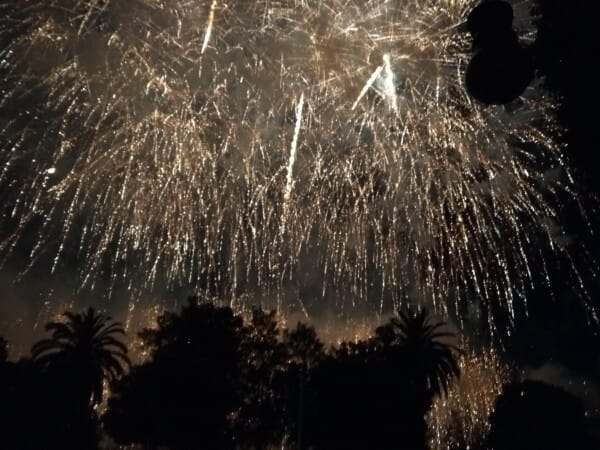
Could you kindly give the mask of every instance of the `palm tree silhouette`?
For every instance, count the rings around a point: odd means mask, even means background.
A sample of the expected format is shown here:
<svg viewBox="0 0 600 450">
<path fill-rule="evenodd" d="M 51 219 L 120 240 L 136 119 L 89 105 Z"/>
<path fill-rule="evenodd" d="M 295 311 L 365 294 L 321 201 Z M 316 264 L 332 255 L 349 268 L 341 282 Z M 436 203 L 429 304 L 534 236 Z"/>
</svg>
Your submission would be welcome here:
<svg viewBox="0 0 600 450">
<path fill-rule="evenodd" d="M 52 371 L 57 370 L 62 374 L 68 374 L 69 380 L 75 382 L 78 397 L 82 405 L 87 407 L 97 405 L 102 401 L 104 381 L 111 382 L 121 376 L 130 365 L 126 345 L 117 337 L 124 336 L 125 332 L 120 322 L 111 322 L 111 317 L 97 312 L 93 308 L 89 308 L 86 312 L 77 314 L 68 311 L 62 315 L 67 319 L 63 322 L 51 322 L 45 325 L 46 331 L 52 332 L 52 336 L 36 343 L 32 348 L 32 358 L 46 370 Z"/>
<path fill-rule="evenodd" d="M 449 383 L 461 375 L 457 357 L 462 351 L 450 341 L 455 337 L 454 333 L 444 330 L 445 324 L 441 322 L 434 322 L 428 310 L 424 308 L 416 313 L 410 310 L 398 312 L 398 317 L 391 318 L 389 322 L 376 330 L 377 339 L 385 345 L 396 345 L 411 376 L 410 382 L 422 384 L 426 395 L 431 398 L 438 395 L 447 394 Z"/>
<path fill-rule="evenodd" d="M 398 420 L 404 448 L 412 450 L 424 450 L 428 447 L 426 441 L 427 427 L 425 416 L 431 407 L 435 396 L 447 393 L 450 382 L 461 375 L 457 358 L 460 351 L 451 341 L 455 334 L 443 329 L 445 323 L 433 321 L 426 308 L 414 313 L 410 309 L 406 311 L 398 311 L 398 316 L 390 319 L 388 323 L 376 329 L 375 344 L 384 354 L 384 365 L 389 373 L 397 374 L 402 398 L 406 404 L 410 404 L 411 408 L 400 411 L 401 416 Z"/>
</svg>

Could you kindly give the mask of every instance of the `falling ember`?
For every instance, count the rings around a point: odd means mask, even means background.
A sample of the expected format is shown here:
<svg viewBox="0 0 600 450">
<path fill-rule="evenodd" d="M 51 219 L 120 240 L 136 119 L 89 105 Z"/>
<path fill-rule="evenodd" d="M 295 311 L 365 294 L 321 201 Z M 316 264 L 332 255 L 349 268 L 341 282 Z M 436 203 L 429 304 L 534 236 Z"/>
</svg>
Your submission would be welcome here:
<svg viewBox="0 0 600 450">
<path fill-rule="evenodd" d="M 201 51 L 203 55 L 209 43 L 212 32 L 215 15 L 215 11 L 217 4 L 217 0 L 213 0 L 210 8 L 207 26 L 206 28 L 205 35 Z"/>
<path fill-rule="evenodd" d="M 285 228 L 285 223 L 288 206 L 293 186 L 293 171 L 296 155 L 303 114 L 304 98 L 304 93 L 302 93 L 299 101 L 296 107 L 295 128 L 290 150 L 290 153 L 287 166 L 286 184 L 284 194 L 284 210 L 282 222 L 282 227 Z"/>
<path fill-rule="evenodd" d="M 524 297 L 546 249 L 569 258 L 569 249 L 557 223 L 564 200 L 578 195 L 563 148 L 556 142 L 555 104 L 540 86 L 533 86 L 511 107 L 489 107 L 472 102 L 461 83 L 472 45 L 460 26 L 478 0 L 339 0 L 220 2 L 214 0 L 128 1 L 54 0 L 31 0 L 25 9 L 12 2 L 3 4 L 0 20 L 0 73 L 0 189 L 4 194 L 0 210 L 0 259 L 5 262 L 27 235 L 40 237 L 28 250 L 32 264 L 50 254 L 56 267 L 69 258 L 77 258 L 82 287 L 93 287 L 100 277 L 135 290 L 184 287 L 228 297 L 315 292 L 340 308 L 365 302 L 380 310 L 412 296 L 432 304 L 438 312 L 461 311 L 466 299 L 476 297 L 486 306 L 492 301 L 511 314 Z M 516 20 L 522 40 L 534 39 L 532 20 L 524 15 Z"/>
<path fill-rule="evenodd" d="M 377 68 L 369 78 L 366 83 L 352 107 L 351 110 L 355 110 L 361 100 L 371 88 L 380 75 L 383 70 L 385 66 L 383 64 Z"/>
<path fill-rule="evenodd" d="M 510 370 L 500 360 L 497 354 L 493 351 L 486 351 L 479 353 L 471 352 L 462 357 L 460 362 L 461 376 L 450 388 L 447 397 L 440 397 L 435 400 L 433 407 L 428 416 L 428 421 L 431 435 L 430 446 L 431 450 L 456 450 L 480 448 L 490 429 L 489 415 L 493 411 L 496 399 L 500 395 L 503 385 L 510 381 Z"/>
</svg>

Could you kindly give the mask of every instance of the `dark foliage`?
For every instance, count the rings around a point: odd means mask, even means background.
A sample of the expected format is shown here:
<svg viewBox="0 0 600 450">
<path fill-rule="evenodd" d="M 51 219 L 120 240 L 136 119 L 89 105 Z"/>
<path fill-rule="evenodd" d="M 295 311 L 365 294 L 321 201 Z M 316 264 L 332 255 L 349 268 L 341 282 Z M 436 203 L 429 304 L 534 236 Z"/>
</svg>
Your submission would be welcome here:
<svg viewBox="0 0 600 450">
<path fill-rule="evenodd" d="M 238 443 L 245 448 L 263 449 L 270 445 L 276 445 L 284 440 L 286 431 L 290 427 L 286 421 L 287 415 L 285 396 L 285 374 L 287 359 L 286 348 L 280 338 L 281 331 L 274 311 L 267 312 L 260 309 L 253 309 L 250 322 L 245 329 L 241 345 L 242 369 L 242 393 L 239 405 L 233 416 L 233 433 Z"/>
<path fill-rule="evenodd" d="M 513 383 L 506 386 L 496 403 L 495 409 L 491 416 L 492 429 L 488 440 L 487 447 L 493 450 L 563 450 L 567 449 L 592 450 L 592 444 L 586 429 L 584 410 L 580 400 L 560 388 L 534 381 L 526 381 L 521 383 Z"/>
<path fill-rule="evenodd" d="M 33 346 L 31 352 L 33 360 L 47 372 L 66 381 L 70 391 L 77 396 L 83 407 L 94 406 L 101 402 L 104 382 L 110 382 L 121 376 L 130 365 L 125 344 L 118 339 L 126 334 L 121 324 L 116 322 L 110 323 L 112 318 L 96 312 L 93 308 L 89 308 L 85 313 L 79 314 L 64 312 L 65 322 L 49 322 L 45 328 L 52 333 L 51 337 L 40 341 Z"/>
<path fill-rule="evenodd" d="M 460 376 L 457 360 L 460 350 L 453 344 L 454 336 L 441 322 L 434 321 L 426 310 L 401 312 L 377 329 L 370 340 L 342 343 L 337 347 L 326 350 L 312 327 L 299 323 L 292 329 L 280 329 L 275 312 L 254 309 L 246 323 L 230 309 L 191 298 L 180 313 L 166 313 L 158 319 L 156 329 L 144 329 L 140 334 L 150 359 L 125 373 L 106 363 L 112 354 L 116 361 L 127 361 L 126 348 L 113 336 L 123 334 L 120 326 L 91 310 L 83 314 L 66 314 L 67 322 L 47 324 L 52 337 L 33 346 L 34 359 L 14 363 L 0 360 L 0 415 L 4 448 L 11 450 L 35 450 L 42 449 L 97 450 L 101 431 L 121 445 L 135 445 L 144 449 L 167 448 L 171 450 L 296 448 L 355 450 L 369 449 L 427 450 L 426 416 L 435 397 L 445 395 L 452 380 Z M 588 437 L 581 402 L 560 389 L 534 381 L 507 385 L 491 418 L 492 430 L 485 447 L 490 450 L 577 449 L 590 450 L 594 447 Z M 99 399 L 96 392 L 98 378 L 112 380 L 112 394 L 106 412 L 100 421 L 93 406 Z M 84 380 L 77 384 L 73 375 L 80 374 Z"/>
<path fill-rule="evenodd" d="M 6 340 L 2 337 L 0 335 L 0 364 L 2 364 L 6 362 L 8 355 L 8 346 Z"/>
<path fill-rule="evenodd" d="M 45 328 L 53 333 L 51 338 L 40 341 L 32 349 L 32 360 L 22 360 L 17 363 L 7 362 L 0 363 L 0 422 L 2 426 L 2 447 L 11 450 L 45 450 L 50 449 L 73 450 L 91 450 L 97 448 L 99 436 L 95 406 L 101 401 L 103 383 L 122 375 L 129 364 L 126 347 L 117 337 L 124 333 L 119 323 L 111 323 L 109 318 L 91 309 L 82 314 L 65 313 L 66 322 L 51 322 Z"/>
<path fill-rule="evenodd" d="M 447 389 L 449 381 L 460 375 L 456 359 L 458 350 L 455 346 L 441 340 L 451 338 L 451 333 L 440 330 L 441 324 L 431 322 L 427 310 L 416 313 L 403 312 L 378 329 L 374 338 L 368 341 L 355 343 L 345 343 L 331 352 L 314 370 L 308 382 L 308 390 L 313 396 L 306 399 L 312 403 L 305 409 L 312 414 L 307 421 L 307 441 L 316 448 L 362 449 L 367 448 L 389 449 L 397 448 L 400 441 L 404 449 L 417 450 L 426 448 L 426 428 L 425 416 L 431 405 L 434 396 L 443 394 Z"/>
<path fill-rule="evenodd" d="M 379 344 L 386 348 L 397 346 L 399 353 L 399 359 L 403 361 L 406 367 L 406 375 L 411 388 L 422 392 L 426 399 L 432 399 L 435 395 L 447 394 L 449 381 L 461 375 L 456 359 L 459 349 L 451 342 L 455 335 L 444 328 L 444 323 L 432 321 L 426 308 L 415 314 L 410 311 L 400 312 L 398 318 L 393 318 L 385 325 L 376 330 L 376 334 Z"/>
<path fill-rule="evenodd" d="M 145 329 L 139 335 L 150 350 L 151 357 L 150 361 L 133 370 L 131 374 L 113 385 L 113 392 L 105 422 L 107 431 L 121 444 L 145 443 L 151 446 L 166 446 L 173 450 L 202 448 L 222 450 L 235 447 L 230 427 L 232 415 L 240 403 L 242 390 L 241 345 L 244 331 L 242 319 L 234 315 L 230 308 L 220 308 L 208 303 L 199 303 L 197 298 L 191 298 L 180 314 L 167 313 L 158 318 L 158 329 Z"/>
<path fill-rule="evenodd" d="M 199 302 L 194 297 L 179 314 L 167 313 L 159 318 L 157 330 L 144 330 L 140 335 L 150 351 L 151 359 L 114 384 L 108 412 L 104 419 L 105 430 L 120 444 L 142 444 L 149 448 L 164 446 L 174 450 L 199 448 L 216 449 L 237 448 L 260 449 L 284 445 L 294 448 L 336 449 L 395 448 L 400 440 L 407 449 L 425 449 L 425 414 L 430 407 L 433 396 L 443 394 L 450 380 L 459 375 L 455 358 L 457 351 L 453 345 L 441 342 L 451 334 L 440 330 L 440 324 L 430 322 L 426 310 L 416 314 L 404 313 L 393 319 L 370 341 L 342 344 L 340 348 L 326 352 L 314 328 L 300 323 L 290 330 L 280 330 L 274 312 L 254 310 L 246 325 L 228 308 Z M 390 335 L 389 339 L 380 338 L 385 333 Z"/>
</svg>

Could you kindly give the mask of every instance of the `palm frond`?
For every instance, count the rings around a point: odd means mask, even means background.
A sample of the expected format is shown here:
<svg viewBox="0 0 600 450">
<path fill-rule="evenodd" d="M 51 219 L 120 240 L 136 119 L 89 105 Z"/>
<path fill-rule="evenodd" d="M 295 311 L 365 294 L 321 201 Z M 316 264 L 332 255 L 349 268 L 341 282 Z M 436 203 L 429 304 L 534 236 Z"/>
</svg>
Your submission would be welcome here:
<svg viewBox="0 0 600 450">
<path fill-rule="evenodd" d="M 98 403 L 102 398 L 104 381 L 111 381 L 123 375 L 131 366 L 126 345 L 116 336 L 124 336 L 125 332 L 120 322 L 112 322 L 109 316 L 96 312 L 92 307 L 81 313 L 75 313 L 68 311 L 63 314 L 65 322 L 49 322 L 44 329 L 51 333 L 51 337 L 42 340 L 33 345 L 31 350 L 32 358 L 39 364 L 47 369 L 59 366 L 67 362 L 72 375 L 78 375 L 84 379 L 79 379 L 80 383 L 89 387 L 88 396 L 91 403 Z"/>
</svg>

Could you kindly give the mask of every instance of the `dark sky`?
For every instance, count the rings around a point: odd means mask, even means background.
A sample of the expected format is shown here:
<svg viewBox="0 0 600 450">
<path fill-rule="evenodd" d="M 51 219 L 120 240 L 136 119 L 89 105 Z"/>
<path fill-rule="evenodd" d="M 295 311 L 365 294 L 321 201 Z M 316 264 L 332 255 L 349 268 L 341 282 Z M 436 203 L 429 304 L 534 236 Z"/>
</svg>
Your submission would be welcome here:
<svg viewBox="0 0 600 450">
<path fill-rule="evenodd" d="M 567 131 L 564 139 L 568 145 L 567 152 L 577 170 L 581 192 L 587 193 L 591 228 L 592 236 L 587 232 L 588 226 L 579 219 L 578 205 L 572 205 L 565 210 L 564 219 L 568 233 L 575 237 L 597 262 L 600 255 L 600 244 L 598 240 L 599 222 L 596 199 L 600 192 L 600 179 L 597 175 L 599 156 L 597 112 L 598 105 L 597 72 L 594 68 L 598 54 L 598 2 L 583 1 L 539 0 L 541 17 L 539 37 L 537 45 L 538 63 L 541 72 L 546 78 L 547 87 L 563 98 L 559 116 Z M 560 293 L 557 302 L 548 302 L 546 298 L 533 298 L 531 318 L 517 332 L 516 340 L 519 355 L 522 359 L 551 357 L 580 370 L 600 376 L 600 341 L 597 328 L 583 326 L 582 314 L 571 300 L 568 288 L 561 288 L 561 273 L 559 267 L 556 278 Z M 598 301 L 598 279 L 590 276 L 588 282 L 590 296 L 596 307 L 600 305 Z M 579 252 L 580 263 L 587 258 Z"/>
</svg>

